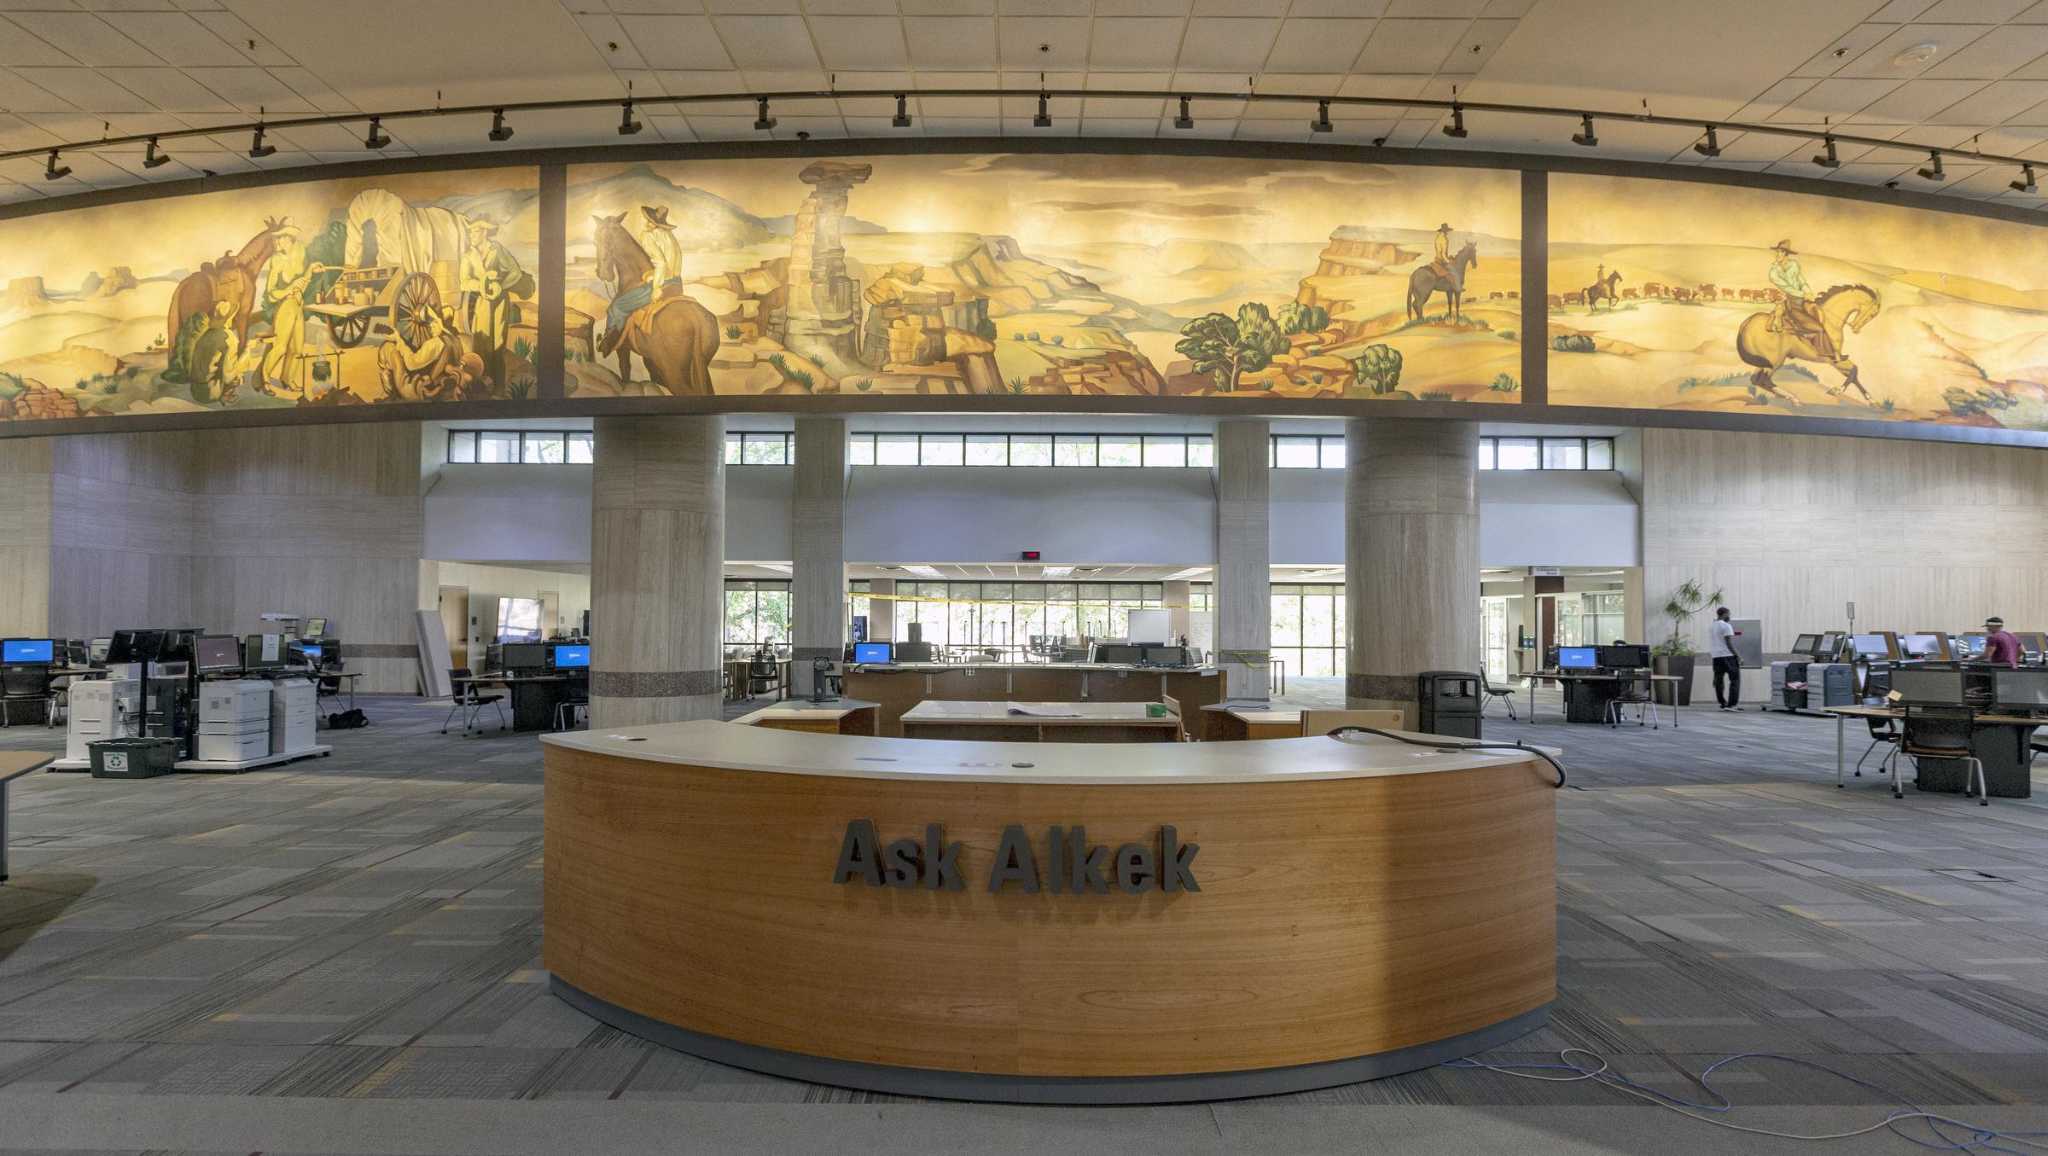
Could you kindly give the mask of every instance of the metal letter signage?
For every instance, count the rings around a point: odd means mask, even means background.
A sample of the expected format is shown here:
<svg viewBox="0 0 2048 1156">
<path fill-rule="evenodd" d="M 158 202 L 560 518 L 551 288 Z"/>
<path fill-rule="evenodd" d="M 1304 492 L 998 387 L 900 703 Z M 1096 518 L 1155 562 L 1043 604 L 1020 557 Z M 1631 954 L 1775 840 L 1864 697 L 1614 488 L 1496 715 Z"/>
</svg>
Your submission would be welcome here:
<svg viewBox="0 0 2048 1156">
<path fill-rule="evenodd" d="M 1110 894 L 1113 889 L 1133 896 L 1152 890 L 1169 893 L 1202 891 L 1192 866 L 1201 845 L 1182 841 L 1175 826 L 1160 826 L 1155 844 L 1089 845 L 1085 826 L 1052 826 L 1045 835 L 1044 871 L 1029 835 L 1021 824 L 1004 826 L 986 877 L 986 890 L 997 894 L 1011 887 L 1025 894 L 1036 894 L 1042 886 L 1054 894 Z M 945 843 L 941 824 L 926 824 L 923 839 L 904 837 L 883 844 L 871 819 L 848 822 L 831 882 L 907 888 L 918 886 L 936 890 L 963 890 L 962 842 Z"/>
</svg>

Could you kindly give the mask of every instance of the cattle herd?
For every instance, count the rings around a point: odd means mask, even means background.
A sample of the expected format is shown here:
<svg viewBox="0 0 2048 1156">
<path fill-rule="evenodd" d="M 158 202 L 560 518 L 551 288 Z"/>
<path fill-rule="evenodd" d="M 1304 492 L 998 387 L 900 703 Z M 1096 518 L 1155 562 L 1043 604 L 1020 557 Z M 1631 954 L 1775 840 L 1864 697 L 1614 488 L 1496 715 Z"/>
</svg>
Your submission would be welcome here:
<svg viewBox="0 0 2048 1156">
<path fill-rule="evenodd" d="M 1752 288 L 1720 287 L 1710 283 L 1693 286 L 1666 285 L 1658 282 L 1646 282 L 1639 288 L 1622 288 L 1619 293 L 1622 300 L 1662 300 L 1690 303 L 1721 301 L 1733 301 L 1775 304 L 1783 300 L 1783 293 L 1774 287 Z M 1559 294 L 1547 294 L 1547 306 L 1552 309 L 1560 309 L 1568 305 L 1586 305 L 1586 291 L 1582 289 Z"/>
</svg>

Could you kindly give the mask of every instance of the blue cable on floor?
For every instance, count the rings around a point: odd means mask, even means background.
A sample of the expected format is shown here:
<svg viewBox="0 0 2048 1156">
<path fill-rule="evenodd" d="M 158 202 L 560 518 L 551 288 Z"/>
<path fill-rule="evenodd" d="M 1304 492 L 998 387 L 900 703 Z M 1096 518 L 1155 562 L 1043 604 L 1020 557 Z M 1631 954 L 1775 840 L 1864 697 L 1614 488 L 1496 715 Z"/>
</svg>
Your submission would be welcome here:
<svg viewBox="0 0 2048 1156">
<path fill-rule="evenodd" d="M 1492 1071 L 1512 1077 L 1553 1082 L 1592 1081 L 1648 1101 L 1695 1120 L 1731 1130 L 1786 1139 L 1818 1141 L 1851 1138 L 1884 1129 L 1917 1146 L 1940 1151 L 1992 1152 L 2031 1156 L 2020 1149 L 2002 1146 L 1992 1141 L 2005 1141 L 2038 1151 L 2048 1151 L 2048 1145 L 2033 1137 L 2048 1137 L 2048 1131 L 2014 1131 L 1985 1127 L 1923 1110 L 1904 1097 L 1883 1086 L 1814 1061 L 1771 1053 L 1751 1052 L 1727 1056 L 1705 1067 L 1693 1080 L 1717 1102 L 1696 1103 L 1650 1088 L 1613 1071 L 1609 1060 L 1587 1049 L 1573 1047 L 1559 1051 L 1560 1064 L 1494 1064 L 1471 1058 L 1447 1061 L 1440 1067 Z M 1713 1074 L 1723 1066 L 1745 1060 L 1771 1060 L 1820 1071 L 1885 1097 L 1906 1108 L 1866 1127 L 1840 1133 L 1805 1135 L 1748 1127 L 1694 1113 L 1727 1113 L 1735 1107 L 1731 1100 L 1712 1085 Z M 1929 1142 L 1907 1134 L 1899 1125 L 1913 1121 L 1921 1121 L 1939 1143 Z M 1576 1052 L 1598 1061 L 1598 1067 L 1582 1067 L 1569 1059 Z M 1969 1133 L 1960 1143 L 1943 1129 L 1956 1128 Z M 1548 1076 L 1532 1074 L 1545 1071 L 1572 1072 L 1572 1076 Z"/>
</svg>

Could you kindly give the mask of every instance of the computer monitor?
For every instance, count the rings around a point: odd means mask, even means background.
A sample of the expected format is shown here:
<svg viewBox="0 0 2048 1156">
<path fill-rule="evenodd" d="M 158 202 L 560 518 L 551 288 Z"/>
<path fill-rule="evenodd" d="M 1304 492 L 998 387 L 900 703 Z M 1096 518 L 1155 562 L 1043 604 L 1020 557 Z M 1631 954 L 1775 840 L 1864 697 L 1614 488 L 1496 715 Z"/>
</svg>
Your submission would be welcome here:
<svg viewBox="0 0 2048 1156">
<path fill-rule="evenodd" d="M 2048 711 L 2048 669 L 1998 669 L 1993 672 L 1995 704 L 1999 707 L 2034 712 Z"/>
<path fill-rule="evenodd" d="M 323 660 L 324 652 L 323 647 L 317 640 L 305 639 L 295 644 L 302 656 L 312 665 L 319 665 Z"/>
<path fill-rule="evenodd" d="M 243 667 L 247 670 L 264 670 L 281 668 L 287 664 L 287 650 L 284 635 L 276 633 L 246 635 L 243 642 Z"/>
<path fill-rule="evenodd" d="M 1188 665 L 1187 648 L 1177 645 L 1146 645 L 1142 647 L 1141 660 L 1142 664 L 1173 667 L 1179 667 Z"/>
<path fill-rule="evenodd" d="M 1127 665 L 1136 665 L 1143 660 L 1143 647 L 1125 643 L 1098 643 L 1093 646 L 1090 661 L 1095 663 Z"/>
<path fill-rule="evenodd" d="M 1562 670 L 1576 670 L 1595 669 L 1598 665 L 1598 648 L 1589 646 L 1560 647 L 1558 651 L 1558 667 Z"/>
<path fill-rule="evenodd" d="M 1808 633 L 1797 636 L 1790 653 L 1805 656 L 1812 656 L 1820 643 L 1820 635 L 1816 633 Z"/>
<path fill-rule="evenodd" d="M 233 636 L 202 636 L 195 641 L 195 665 L 199 673 L 204 674 L 237 671 L 243 668 L 242 641 Z"/>
<path fill-rule="evenodd" d="M 547 646 L 537 642 L 508 642 L 501 647 L 501 665 L 506 670 L 543 669 L 547 663 Z"/>
<path fill-rule="evenodd" d="M 853 661 L 858 664 L 888 664 L 893 662 L 893 645 L 885 642 L 860 642 L 853 646 Z"/>
<path fill-rule="evenodd" d="M 1958 706 L 1964 705 L 1964 672 L 1957 669 L 1938 669 L 1899 667 L 1891 671 L 1891 690 L 1903 702 L 1915 704 Z"/>
<path fill-rule="evenodd" d="M 158 658 L 163 638 L 162 630 L 116 630 L 112 637 L 106 661 L 121 664 L 153 661 Z"/>
<path fill-rule="evenodd" d="M 1596 647 L 1597 664 L 1602 668 L 1622 670 L 1635 670 L 1647 668 L 1651 665 L 1649 647 L 1640 643 Z"/>
<path fill-rule="evenodd" d="M 1899 643 L 1902 657 L 1916 659 L 1942 658 L 1942 647 L 1939 635 L 1931 632 L 1899 635 Z"/>
<path fill-rule="evenodd" d="M 1813 653 L 1813 657 L 1823 660 L 1832 660 L 1839 654 L 1844 636 L 1842 632 L 1829 631 L 1821 634 L 1819 645 Z"/>
<path fill-rule="evenodd" d="M 314 638 L 325 637 L 328 627 L 328 619 L 324 617 L 308 618 L 304 625 L 303 636 Z"/>
<path fill-rule="evenodd" d="M 89 661 L 93 666 L 107 662 L 111 646 L 111 638 L 96 638 L 91 640 L 88 655 Z"/>
<path fill-rule="evenodd" d="M 1986 636 L 1981 632 L 1970 632 L 1952 638 L 1952 649 L 1956 658 L 1975 658 L 1981 656 L 1985 648 Z"/>
<path fill-rule="evenodd" d="M 50 665 L 56 660 L 57 654 L 55 641 L 51 639 L 8 639 L 0 642 L 0 664 L 11 665 Z"/>
<path fill-rule="evenodd" d="M 1891 657 L 1889 642 L 1884 635 L 1873 633 L 1852 635 L 1851 642 L 1853 650 L 1857 658 L 1874 659 Z"/>
<path fill-rule="evenodd" d="M 577 669 L 586 669 L 590 666 L 591 648 L 587 645 L 555 645 L 550 650 L 551 666 L 558 670 Z"/>
</svg>

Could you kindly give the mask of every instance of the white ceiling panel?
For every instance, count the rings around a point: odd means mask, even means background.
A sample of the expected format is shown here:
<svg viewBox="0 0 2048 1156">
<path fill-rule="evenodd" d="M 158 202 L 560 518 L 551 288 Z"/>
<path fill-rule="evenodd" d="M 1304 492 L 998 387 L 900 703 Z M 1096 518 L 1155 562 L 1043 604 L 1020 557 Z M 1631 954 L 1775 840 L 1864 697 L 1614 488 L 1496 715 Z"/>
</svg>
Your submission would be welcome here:
<svg viewBox="0 0 2048 1156">
<path fill-rule="evenodd" d="M 710 20 L 703 16 L 660 14 L 630 14 L 618 17 L 617 21 L 645 66 L 659 70 L 726 70 L 734 67 L 734 62 L 719 39 Z"/>
<path fill-rule="evenodd" d="M 819 67 L 818 53 L 802 18 L 788 15 L 725 15 L 714 18 L 714 25 L 734 63 L 742 69 L 795 69 Z"/>
<path fill-rule="evenodd" d="M 1014 70 L 1083 68 L 1087 64 L 1092 22 L 1088 18 L 1068 17 L 1040 18 L 1015 18 L 1006 16 L 998 21 L 998 43 L 1002 68 Z"/>
<path fill-rule="evenodd" d="M 901 21 L 894 17 L 850 16 L 812 16 L 808 23 L 817 43 L 817 53 L 827 70 L 898 70 L 908 67 L 908 57 Z"/>
<path fill-rule="evenodd" d="M 957 70 L 994 70 L 998 65 L 996 21 L 991 18 L 968 16 L 964 17 L 930 17 L 904 21 L 911 66 L 921 69 Z"/>
<path fill-rule="evenodd" d="M 1378 21 L 1371 36 L 1353 66 L 1354 71 L 1365 73 L 1389 72 L 1394 73 L 1435 72 L 1457 44 L 1469 21 L 1447 19 L 1386 19 Z"/>
<path fill-rule="evenodd" d="M 248 62 L 244 52 L 234 47 L 193 16 L 183 12 L 138 12 L 125 14 L 113 19 L 120 29 L 167 63 L 179 66 L 243 64 Z"/>
<path fill-rule="evenodd" d="M 142 111 L 156 106 L 95 70 L 83 68 L 21 68 L 13 71 L 20 78 L 60 98 L 70 106 L 92 112 L 108 113 Z"/>
<path fill-rule="evenodd" d="M 1234 18 L 1197 16 L 1189 22 L 1180 47 L 1179 67 L 1195 70 L 1255 72 L 1263 66 L 1275 40 L 1282 22 L 1276 19 Z M 1301 71 L 1298 67 L 1287 65 L 1286 71 Z"/>
<path fill-rule="evenodd" d="M 1188 21 L 1178 18 L 1149 17 L 1098 17 L 1093 21 L 1089 54 L 1090 69 L 1111 71 L 1173 69 Z"/>
<path fill-rule="evenodd" d="M 32 36 L 64 53 L 73 62 L 91 67 L 161 63 L 159 58 L 97 15 L 78 11 L 37 11 L 16 13 L 9 19 Z"/>
<path fill-rule="evenodd" d="M 1266 69 L 1279 72 L 1345 74 L 1362 51 L 1375 23 L 1368 19 L 1291 18 L 1282 24 L 1265 65 Z"/>
<path fill-rule="evenodd" d="M 75 108 L 69 101 L 31 82 L 14 70 L 0 69 L 0 108 L 14 112 L 39 112 Z"/>
</svg>

